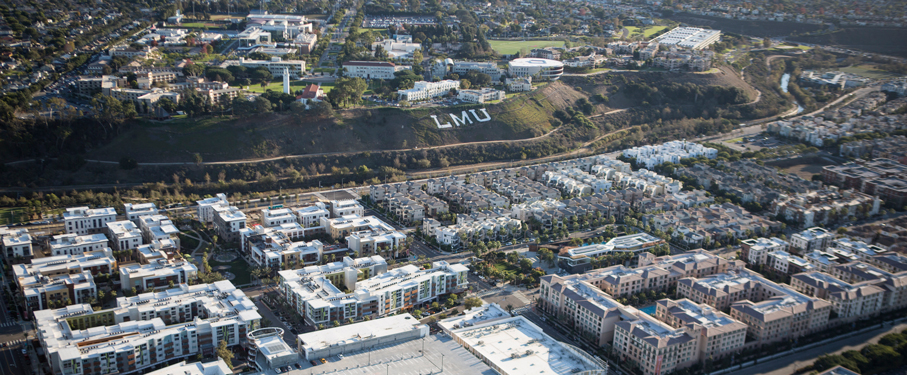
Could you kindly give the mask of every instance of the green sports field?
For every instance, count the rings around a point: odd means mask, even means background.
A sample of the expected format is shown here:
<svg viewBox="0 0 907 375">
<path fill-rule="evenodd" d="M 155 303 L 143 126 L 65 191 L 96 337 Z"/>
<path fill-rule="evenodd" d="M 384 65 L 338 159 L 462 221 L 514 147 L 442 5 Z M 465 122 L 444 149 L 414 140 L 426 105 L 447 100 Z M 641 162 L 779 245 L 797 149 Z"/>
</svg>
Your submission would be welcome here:
<svg viewBox="0 0 907 375">
<path fill-rule="evenodd" d="M 516 53 L 525 48 L 528 50 L 539 48 L 552 47 L 564 47 L 564 41 L 546 41 L 542 40 L 534 41 L 516 41 L 494 40 L 488 40 L 492 48 L 499 53 L 511 55 Z"/>
</svg>

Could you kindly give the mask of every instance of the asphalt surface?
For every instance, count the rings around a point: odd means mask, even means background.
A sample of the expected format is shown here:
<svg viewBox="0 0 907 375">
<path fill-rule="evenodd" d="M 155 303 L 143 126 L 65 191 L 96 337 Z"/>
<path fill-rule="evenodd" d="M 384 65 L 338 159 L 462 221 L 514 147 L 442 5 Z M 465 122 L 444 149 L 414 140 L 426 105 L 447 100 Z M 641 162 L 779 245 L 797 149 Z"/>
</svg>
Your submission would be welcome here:
<svg viewBox="0 0 907 375">
<path fill-rule="evenodd" d="M 907 324 L 899 324 L 895 326 L 889 325 L 840 340 L 834 340 L 830 343 L 794 353 L 780 358 L 766 361 L 760 360 L 758 364 L 754 366 L 730 372 L 735 375 L 754 375 L 758 374 L 773 375 L 789 375 L 795 373 L 796 369 L 811 365 L 820 355 L 831 354 L 837 354 L 849 350 L 859 350 L 867 344 L 877 343 L 882 336 L 891 333 L 898 333 L 907 328 Z"/>
</svg>

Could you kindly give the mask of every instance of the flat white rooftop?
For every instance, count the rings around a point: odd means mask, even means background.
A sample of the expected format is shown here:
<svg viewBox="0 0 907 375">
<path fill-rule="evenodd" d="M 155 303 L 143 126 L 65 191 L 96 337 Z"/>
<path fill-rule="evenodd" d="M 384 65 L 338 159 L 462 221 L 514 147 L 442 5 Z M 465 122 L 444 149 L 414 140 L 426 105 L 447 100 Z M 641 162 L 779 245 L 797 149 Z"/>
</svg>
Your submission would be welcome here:
<svg viewBox="0 0 907 375">
<path fill-rule="evenodd" d="M 298 335 L 297 340 L 306 351 L 312 350 L 316 351 L 335 346 L 352 344 L 361 341 L 399 334 L 405 332 L 421 329 L 423 325 L 416 319 L 409 314 L 399 314 L 369 321 L 361 322 L 304 334 Z"/>
<path fill-rule="evenodd" d="M 184 361 L 164 368 L 159 370 L 145 373 L 145 375 L 171 375 L 175 374 L 188 375 L 230 375 L 234 373 L 220 357 L 215 361 L 205 363 L 197 362 L 188 364 Z"/>
<path fill-rule="evenodd" d="M 603 374 L 607 370 L 591 356 L 580 350 L 569 347 L 555 340 L 522 316 L 517 316 L 484 324 L 453 330 L 452 334 L 457 337 L 475 353 L 491 363 L 492 367 L 505 375 L 546 374 L 571 374 L 583 371 L 601 370 Z"/>
</svg>

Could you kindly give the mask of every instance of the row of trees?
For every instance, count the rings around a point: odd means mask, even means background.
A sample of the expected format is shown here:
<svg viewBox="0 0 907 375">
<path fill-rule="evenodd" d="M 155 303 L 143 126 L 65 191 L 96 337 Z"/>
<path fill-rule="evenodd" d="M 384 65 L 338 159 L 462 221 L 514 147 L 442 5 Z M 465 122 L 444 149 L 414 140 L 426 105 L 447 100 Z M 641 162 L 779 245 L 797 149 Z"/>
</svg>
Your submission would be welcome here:
<svg viewBox="0 0 907 375">
<path fill-rule="evenodd" d="M 862 374 L 882 373 L 889 370 L 899 368 L 907 357 L 907 329 L 899 333 L 894 333 L 883 336 L 877 344 L 866 345 L 860 350 L 849 350 L 840 354 L 824 355 L 819 357 L 814 363 L 810 369 L 821 372 L 838 365 Z"/>
</svg>

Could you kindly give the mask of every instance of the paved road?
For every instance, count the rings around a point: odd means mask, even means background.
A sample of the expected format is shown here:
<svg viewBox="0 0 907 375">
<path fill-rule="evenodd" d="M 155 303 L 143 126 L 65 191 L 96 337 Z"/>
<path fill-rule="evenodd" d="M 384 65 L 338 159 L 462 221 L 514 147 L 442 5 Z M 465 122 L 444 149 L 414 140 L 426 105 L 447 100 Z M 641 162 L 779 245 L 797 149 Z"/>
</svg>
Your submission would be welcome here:
<svg viewBox="0 0 907 375">
<path fill-rule="evenodd" d="M 826 354 L 835 354 L 850 350 L 858 350 L 866 344 L 875 343 L 883 336 L 889 333 L 897 333 L 907 328 L 907 324 L 900 324 L 893 327 L 889 325 L 861 334 L 840 340 L 835 340 L 827 344 L 796 353 L 780 358 L 764 362 L 760 361 L 757 365 L 737 371 L 731 372 L 735 375 L 754 375 L 758 374 L 773 375 L 789 375 L 794 373 L 796 369 L 810 365 L 818 356 Z"/>
</svg>

